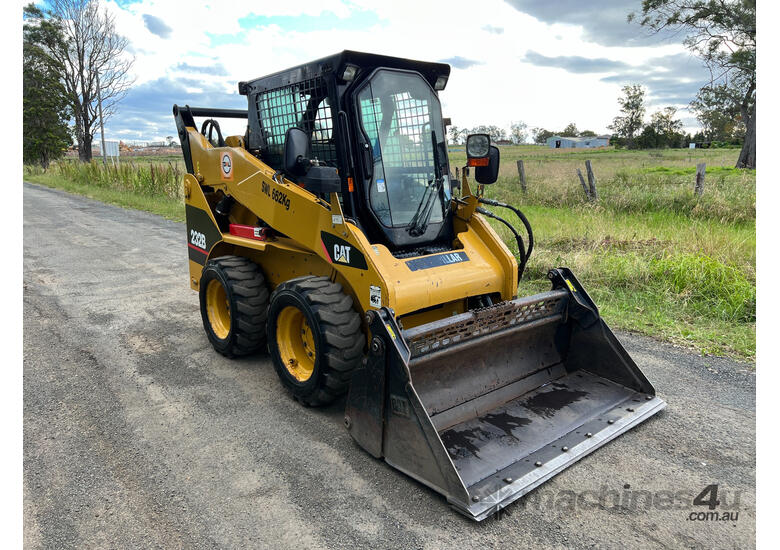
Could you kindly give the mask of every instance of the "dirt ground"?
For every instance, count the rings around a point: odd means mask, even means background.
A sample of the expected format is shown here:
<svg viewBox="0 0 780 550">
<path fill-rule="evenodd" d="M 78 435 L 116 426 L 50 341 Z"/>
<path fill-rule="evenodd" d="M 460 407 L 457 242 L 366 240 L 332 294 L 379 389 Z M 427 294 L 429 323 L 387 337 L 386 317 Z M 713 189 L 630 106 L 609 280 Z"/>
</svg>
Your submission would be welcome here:
<svg viewBox="0 0 780 550">
<path fill-rule="evenodd" d="M 26 548 L 451 548 L 594 548 L 749 548 L 755 546 L 755 374 L 752 366 L 694 354 L 644 337 L 618 335 L 668 405 L 665 411 L 577 463 L 494 518 L 476 524 L 449 509 L 443 498 L 359 449 L 342 426 L 343 402 L 324 409 L 302 408 L 284 392 L 266 354 L 231 361 L 213 352 L 202 328 L 196 294 L 188 288 L 185 226 L 149 214 L 125 210 L 29 184 L 24 185 L 24 524 Z M 718 522 L 707 507 L 692 502 L 708 485 L 718 485 Z"/>
</svg>

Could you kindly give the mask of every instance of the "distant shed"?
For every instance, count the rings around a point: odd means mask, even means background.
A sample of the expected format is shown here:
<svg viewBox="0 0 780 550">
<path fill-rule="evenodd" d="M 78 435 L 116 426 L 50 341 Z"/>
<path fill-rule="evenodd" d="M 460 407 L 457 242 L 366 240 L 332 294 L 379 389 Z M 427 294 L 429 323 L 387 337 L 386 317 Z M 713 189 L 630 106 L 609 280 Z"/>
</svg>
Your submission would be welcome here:
<svg viewBox="0 0 780 550">
<path fill-rule="evenodd" d="M 574 137 L 552 136 L 547 139 L 547 145 L 551 148 L 592 148 L 609 146 L 610 135 L 600 135 L 602 136 L 590 137 Z"/>
</svg>

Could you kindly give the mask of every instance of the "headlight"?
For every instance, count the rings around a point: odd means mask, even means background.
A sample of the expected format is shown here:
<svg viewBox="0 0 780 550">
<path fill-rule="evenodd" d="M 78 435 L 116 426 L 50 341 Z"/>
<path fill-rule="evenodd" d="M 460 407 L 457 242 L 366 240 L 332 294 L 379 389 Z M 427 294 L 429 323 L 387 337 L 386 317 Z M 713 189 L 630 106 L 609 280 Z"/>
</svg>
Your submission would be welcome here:
<svg viewBox="0 0 780 550">
<path fill-rule="evenodd" d="M 472 134 L 467 137 L 466 144 L 467 156 L 470 158 L 483 158 L 488 155 L 490 147 L 490 137 L 486 134 Z"/>
<path fill-rule="evenodd" d="M 342 73 L 341 77 L 343 80 L 348 82 L 353 80 L 358 70 L 358 66 L 347 64 Z"/>
</svg>

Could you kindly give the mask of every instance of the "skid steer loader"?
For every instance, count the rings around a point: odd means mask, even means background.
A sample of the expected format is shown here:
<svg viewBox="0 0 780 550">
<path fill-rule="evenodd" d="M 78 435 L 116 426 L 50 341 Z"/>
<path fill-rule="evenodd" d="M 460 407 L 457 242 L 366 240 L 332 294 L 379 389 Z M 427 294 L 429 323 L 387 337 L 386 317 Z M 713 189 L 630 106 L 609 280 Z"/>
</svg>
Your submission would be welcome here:
<svg viewBox="0 0 780 550">
<path fill-rule="evenodd" d="M 661 410 L 665 404 L 600 316 L 596 306 L 575 276 L 564 267 L 549 270 L 550 291 L 518 299 L 517 286 L 533 247 L 532 227 L 518 209 L 484 196 L 485 186 L 497 180 L 500 152 L 485 134 L 470 135 L 466 142 L 467 162 L 460 182 L 451 175 L 438 92 L 446 88 L 450 66 L 344 50 L 338 54 L 238 85 L 238 92 L 248 98 L 247 111 L 173 106 L 187 173 L 184 177 L 190 284 L 199 293 L 203 326 L 214 349 L 230 358 L 267 349 L 282 384 L 304 405 L 326 405 L 346 394 L 345 426 L 361 448 L 442 494 L 460 512 L 478 521 L 490 516 L 579 459 Z M 518 243 L 519 262 L 487 221 L 489 217 L 508 227 Z M 245 135 L 223 137 L 217 118 L 248 119 Z M 517 217 L 521 231 L 490 207 Z M 205 117 L 199 131 L 194 118 Z"/>
</svg>

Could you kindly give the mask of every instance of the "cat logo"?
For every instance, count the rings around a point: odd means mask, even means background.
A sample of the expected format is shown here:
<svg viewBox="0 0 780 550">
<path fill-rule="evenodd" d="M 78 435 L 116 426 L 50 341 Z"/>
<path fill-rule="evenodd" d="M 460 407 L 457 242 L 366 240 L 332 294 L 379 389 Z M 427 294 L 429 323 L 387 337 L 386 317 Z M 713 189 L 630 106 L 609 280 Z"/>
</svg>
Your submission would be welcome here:
<svg viewBox="0 0 780 550">
<path fill-rule="evenodd" d="M 335 235 L 323 231 L 321 234 L 321 243 L 323 255 L 330 263 L 342 265 L 363 270 L 367 270 L 367 263 L 365 257 L 359 248 L 354 249 L 354 246 L 347 241 Z"/>
<path fill-rule="evenodd" d="M 350 264 L 350 256 L 351 246 L 342 245 L 338 244 L 334 244 L 334 249 L 333 258 L 335 262 Z"/>
</svg>

